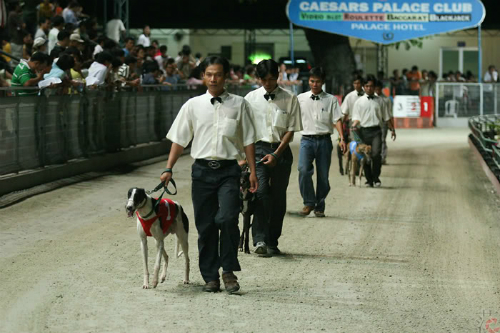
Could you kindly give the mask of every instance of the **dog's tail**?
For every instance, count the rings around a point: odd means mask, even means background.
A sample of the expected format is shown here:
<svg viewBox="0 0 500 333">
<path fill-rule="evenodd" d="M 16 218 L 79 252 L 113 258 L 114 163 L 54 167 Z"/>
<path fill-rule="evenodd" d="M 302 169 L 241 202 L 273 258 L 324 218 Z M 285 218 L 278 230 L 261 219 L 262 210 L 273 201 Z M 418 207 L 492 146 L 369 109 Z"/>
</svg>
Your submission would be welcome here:
<svg viewBox="0 0 500 333">
<path fill-rule="evenodd" d="M 181 209 L 181 215 L 182 219 L 183 227 L 187 234 L 189 231 L 189 221 L 187 216 L 182 208 Z M 176 237 L 175 240 L 175 253 L 177 254 L 177 258 L 179 258 L 183 253 L 183 251 L 179 251 L 179 246 L 178 237 Z"/>
</svg>

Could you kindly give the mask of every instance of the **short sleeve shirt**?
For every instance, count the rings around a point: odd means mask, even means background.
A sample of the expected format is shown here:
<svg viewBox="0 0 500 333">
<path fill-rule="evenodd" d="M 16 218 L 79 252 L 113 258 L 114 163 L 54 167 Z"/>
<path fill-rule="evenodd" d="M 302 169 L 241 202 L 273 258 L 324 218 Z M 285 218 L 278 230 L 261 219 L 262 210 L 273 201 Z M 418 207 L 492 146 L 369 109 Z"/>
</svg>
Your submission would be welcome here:
<svg viewBox="0 0 500 333">
<path fill-rule="evenodd" d="M 182 107 L 172 125 L 167 135 L 167 139 L 184 147 L 192 140 L 191 155 L 194 159 L 232 160 L 244 158 L 244 147 L 253 144 L 256 140 L 254 124 L 250 114 L 250 106 L 242 97 L 225 92 L 220 96 L 222 103 L 217 101 L 211 102 L 213 97 L 207 90 L 206 94 L 189 99 Z"/>
<path fill-rule="evenodd" d="M 341 107 L 342 113 L 342 114 L 346 115 L 350 117 L 352 116 L 353 108 L 355 103 L 360 97 L 364 95 L 363 91 L 359 93 L 355 90 L 346 95 Z"/>
<path fill-rule="evenodd" d="M 384 111 L 381 103 L 378 96 L 374 95 L 370 99 L 366 94 L 357 100 L 354 106 L 352 116 L 353 121 L 359 120 L 361 127 L 370 127 L 381 126 L 383 122 L 389 121 L 390 117 Z"/>
<path fill-rule="evenodd" d="M 14 87 L 23 87 L 25 83 L 29 80 L 37 77 L 36 73 L 31 70 L 27 62 L 22 58 L 20 62 L 15 69 L 12 77 L 11 84 Z M 33 95 L 39 93 L 35 90 L 17 90 L 15 94 L 19 96 L 26 95 Z"/>
<path fill-rule="evenodd" d="M 267 101 L 264 96 L 268 92 L 262 87 L 257 89 L 247 94 L 245 98 L 249 103 L 251 108 L 252 114 L 257 131 L 257 137 L 258 141 L 274 143 L 280 142 L 286 132 L 297 132 L 303 130 L 300 107 L 297 97 L 291 93 L 278 86 L 274 91 L 270 93 L 275 95 L 274 99 L 269 98 Z"/>
<path fill-rule="evenodd" d="M 303 128 L 302 134 L 311 135 L 332 134 L 334 130 L 334 125 L 342 116 L 340 108 L 336 97 L 323 91 L 317 97 L 320 99 L 312 99 L 313 95 L 311 91 L 298 95 L 298 99 L 300 106 Z"/>
</svg>

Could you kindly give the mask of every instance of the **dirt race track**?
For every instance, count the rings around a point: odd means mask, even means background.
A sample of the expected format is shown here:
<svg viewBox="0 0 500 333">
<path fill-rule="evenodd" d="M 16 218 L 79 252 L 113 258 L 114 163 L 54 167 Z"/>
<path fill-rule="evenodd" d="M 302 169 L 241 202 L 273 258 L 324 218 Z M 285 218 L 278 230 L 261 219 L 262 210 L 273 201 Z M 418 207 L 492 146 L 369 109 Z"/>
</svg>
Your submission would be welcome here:
<svg viewBox="0 0 500 333">
<path fill-rule="evenodd" d="M 280 246 L 284 256 L 269 258 L 240 254 L 243 271 L 238 274 L 242 288 L 241 295 L 211 294 L 201 292 L 202 281 L 198 268 L 197 239 L 190 196 L 190 156 L 181 156 L 174 173 L 180 192 L 175 199 L 183 203 L 191 222 L 190 244 L 191 268 L 191 285 L 182 285 L 183 258 L 173 259 L 174 237 L 167 238 L 166 249 L 171 258 L 166 282 L 151 290 L 142 290 L 142 262 L 135 221 L 126 217 L 124 208 L 128 187 L 140 186 L 150 189 L 156 185 L 164 162 L 138 168 L 128 173 L 107 176 L 69 186 L 30 198 L 0 211 L 0 332 L 280 332 L 487 332 L 486 325 L 493 331 L 500 323 L 500 205 L 491 185 L 467 146 L 467 130 L 434 129 L 430 130 L 398 130 L 398 141 L 390 143 L 388 165 L 383 167 L 381 189 L 349 188 L 347 178 L 339 176 L 336 156 L 332 158 L 331 177 L 332 190 L 327 201 L 327 218 L 301 218 L 292 214 L 302 208 L 295 163 L 288 193 L 288 211 Z M 153 264 L 154 242 L 150 239 L 150 270 Z M 298 137 L 293 144 L 295 162 L 298 158 Z"/>
</svg>

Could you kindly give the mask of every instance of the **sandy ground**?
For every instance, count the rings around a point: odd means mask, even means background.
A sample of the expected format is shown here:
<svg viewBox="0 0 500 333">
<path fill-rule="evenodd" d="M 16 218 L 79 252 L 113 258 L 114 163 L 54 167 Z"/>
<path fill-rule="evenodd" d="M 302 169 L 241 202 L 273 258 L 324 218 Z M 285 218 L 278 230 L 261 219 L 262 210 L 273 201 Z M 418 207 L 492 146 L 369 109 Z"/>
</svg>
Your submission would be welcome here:
<svg viewBox="0 0 500 333">
<path fill-rule="evenodd" d="M 238 274 L 242 288 L 242 295 L 210 294 L 201 292 L 202 281 L 197 265 L 197 239 L 190 196 L 190 156 L 181 157 L 175 169 L 175 177 L 181 193 L 175 198 L 183 204 L 191 221 L 190 254 L 192 261 L 191 285 L 182 285 L 183 259 L 171 259 L 166 282 L 151 290 L 142 290 L 142 267 L 139 242 L 134 219 L 127 219 L 124 209 L 128 187 L 154 188 L 164 162 L 139 168 L 125 174 L 107 176 L 39 195 L 0 211 L 0 332 L 325 332 L 483 332 L 488 319 L 500 317 L 500 253 L 497 240 L 500 236 L 500 204 L 491 186 L 467 145 L 467 130 L 430 130 L 400 130 L 398 140 L 390 145 L 388 164 L 382 172 L 383 189 L 349 188 L 347 178 L 339 175 L 336 156 L 332 160 L 331 175 L 332 190 L 327 202 L 327 218 L 301 218 L 292 214 L 302 208 L 295 164 L 288 193 L 288 211 L 280 246 L 285 255 L 280 257 L 260 258 L 255 255 L 239 254 L 243 270 Z M 171 236 L 166 242 L 167 253 L 173 254 L 174 241 Z M 298 156 L 298 137 L 293 144 L 295 162 Z M 154 242 L 150 240 L 150 256 L 154 253 Z M 489 327 L 500 327 L 500 322 Z"/>
</svg>

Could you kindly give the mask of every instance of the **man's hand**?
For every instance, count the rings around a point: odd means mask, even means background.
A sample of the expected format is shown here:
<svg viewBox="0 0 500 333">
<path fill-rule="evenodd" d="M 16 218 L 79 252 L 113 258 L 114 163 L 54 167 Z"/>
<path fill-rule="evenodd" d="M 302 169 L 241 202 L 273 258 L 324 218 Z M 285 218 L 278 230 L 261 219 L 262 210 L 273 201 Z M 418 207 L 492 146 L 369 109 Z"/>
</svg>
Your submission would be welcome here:
<svg viewBox="0 0 500 333">
<path fill-rule="evenodd" d="M 347 146 L 345 140 L 341 139 L 340 143 L 340 147 L 343 154 L 345 154 L 347 150 Z"/>
<path fill-rule="evenodd" d="M 249 176 L 250 186 L 249 190 L 251 193 L 255 193 L 257 191 L 258 187 L 258 180 L 255 174 L 253 173 L 252 172 Z"/>
<path fill-rule="evenodd" d="M 164 172 L 160 177 L 161 182 L 165 182 L 164 186 L 167 187 L 172 177 L 172 172 Z"/>
<path fill-rule="evenodd" d="M 391 137 L 394 142 L 396 139 L 396 133 L 394 129 L 392 129 L 391 132 Z"/>
<path fill-rule="evenodd" d="M 266 165 L 270 167 L 272 167 L 276 166 L 277 162 L 277 158 L 270 154 L 266 154 L 261 160 L 262 161 L 264 165 Z"/>
</svg>

